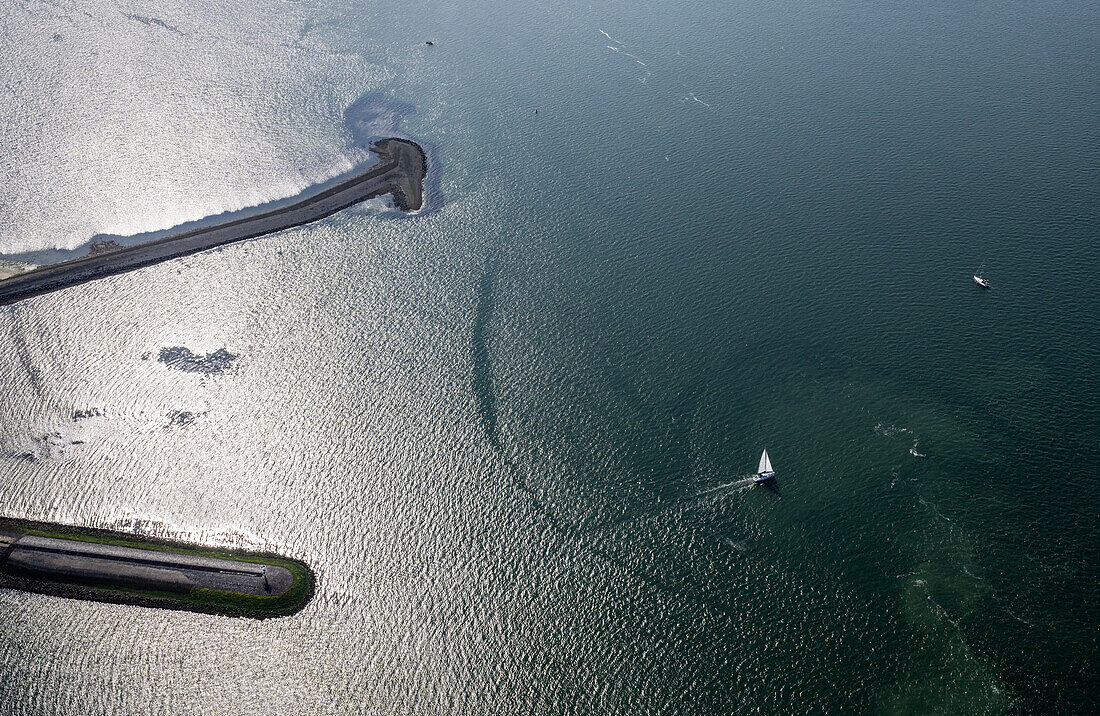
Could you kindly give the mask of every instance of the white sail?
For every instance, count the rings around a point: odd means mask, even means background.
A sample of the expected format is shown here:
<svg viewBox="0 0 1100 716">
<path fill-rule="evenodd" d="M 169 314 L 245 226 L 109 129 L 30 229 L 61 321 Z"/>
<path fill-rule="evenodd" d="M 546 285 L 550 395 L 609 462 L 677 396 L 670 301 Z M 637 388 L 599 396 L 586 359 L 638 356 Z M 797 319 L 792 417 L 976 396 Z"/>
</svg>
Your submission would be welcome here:
<svg viewBox="0 0 1100 716">
<path fill-rule="evenodd" d="M 759 464 L 758 473 L 768 473 L 773 472 L 773 470 L 766 448 L 762 454 Z"/>
</svg>

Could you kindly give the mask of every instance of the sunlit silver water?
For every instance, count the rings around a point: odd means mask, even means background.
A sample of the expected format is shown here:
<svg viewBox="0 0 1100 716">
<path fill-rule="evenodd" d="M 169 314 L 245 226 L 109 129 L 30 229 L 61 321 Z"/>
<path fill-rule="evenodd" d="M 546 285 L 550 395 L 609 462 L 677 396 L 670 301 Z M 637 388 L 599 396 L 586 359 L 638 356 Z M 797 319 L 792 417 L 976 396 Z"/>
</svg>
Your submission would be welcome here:
<svg viewBox="0 0 1100 716">
<path fill-rule="evenodd" d="M 9 713 L 706 713 L 1082 711 L 1096 680 L 1096 649 L 1085 626 L 1096 623 L 1097 326 L 1097 10 L 1089 5 L 726 4 L 578 7 L 561 3 L 311 6 L 265 3 L 127 7 L 19 5 L 1 8 L 0 255 L 77 247 L 97 233 L 131 234 L 291 195 L 346 168 L 362 151 L 349 110 L 366 96 L 392 108 L 391 127 L 431 148 L 438 209 L 407 220 L 372 204 L 305 227 L 0 309 L 0 510 L 6 515 L 145 530 L 211 543 L 266 546 L 310 561 L 320 578 L 316 600 L 296 617 L 259 623 L 0 592 L 0 702 Z M 741 484 L 766 445 L 779 473 L 777 492 Z M 968 276 L 984 260 L 994 291 L 980 294 Z"/>
</svg>

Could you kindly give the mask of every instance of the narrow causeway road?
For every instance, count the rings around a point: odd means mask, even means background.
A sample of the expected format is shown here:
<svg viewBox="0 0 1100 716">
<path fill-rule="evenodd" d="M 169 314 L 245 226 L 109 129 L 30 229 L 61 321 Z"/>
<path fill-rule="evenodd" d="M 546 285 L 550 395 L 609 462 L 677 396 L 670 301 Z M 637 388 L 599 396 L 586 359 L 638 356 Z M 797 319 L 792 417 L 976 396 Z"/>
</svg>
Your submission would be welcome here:
<svg viewBox="0 0 1100 716">
<path fill-rule="evenodd" d="M 186 593 L 195 587 L 262 596 L 278 596 L 290 588 L 294 580 L 293 574 L 285 567 L 180 553 L 30 535 L 0 535 L 0 571 L 53 582 L 74 583 L 170 592 Z"/>
<path fill-rule="evenodd" d="M 242 218 L 170 235 L 138 245 L 123 247 L 35 269 L 0 281 L 0 305 L 11 304 L 29 298 L 239 241 L 257 237 L 317 221 L 363 201 L 386 194 L 392 194 L 396 206 L 405 211 L 419 210 L 423 203 L 423 182 L 427 169 L 426 157 L 420 145 L 407 140 L 392 138 L 375 142 L 371 148 L 379 157 L 379 162 L 363 172 L 313 194 L 305 194 L 296 202 Z"/>
</svg>

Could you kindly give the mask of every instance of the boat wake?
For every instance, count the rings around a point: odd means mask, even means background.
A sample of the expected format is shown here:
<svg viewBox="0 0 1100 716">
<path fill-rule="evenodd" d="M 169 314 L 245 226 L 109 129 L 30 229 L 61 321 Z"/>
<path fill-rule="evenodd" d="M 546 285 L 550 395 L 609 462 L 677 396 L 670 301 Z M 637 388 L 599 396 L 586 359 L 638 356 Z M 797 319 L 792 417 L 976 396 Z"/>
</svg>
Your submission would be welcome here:
<svg viewBox="0 0 1100 716">
<path fill-rule="evenodd" d="M 910 429 L 903 427 L 899 427 L 892 424 L 888 425 L 880 422 L 874 426 L 874 432 L 885 437 L 894 437 L 903 434 L 913 434 Z"/>
<path fill-rule="evenodd" d="M 900 427 L 892 424 L 888 425 L 880 422 L 874 426 L 874 432 L 882 437 L 893 438 L 904 436 L 912 436 L 913 440 L 912 446 L 908 450 L 909 454 L 917 458 L 925 458 L 928 456 L 918 450 L 920 439 L 914 431 L 905 427 Z"/>
<path fill-rule="evenodd" d="M 693 92 L 689 92 L 683 99 L 685 101 L 690 101 L 695 102 L 700 104 L 711 109 L 712 105 L 698 98 Z"/>
<path fill-rule="evenodd" d="M 598 29 L 600 33 L 612 43 L 604 46 L 609 50 L 617 53 L 629 58 L 635 63 L 644 68 L 648 68 L 647 63 L 643 61 L 640 57 L 625 50 L 626 43 L 614 38 L 608 33 L 602 29 Z M 644 76 L 640 77 L 639 81 L 644 84 L 652 74 L 649 70 L 645 69 Z"/>
<path fill-rule="evenodd" d="M 698 492 L 696 496 L 700 496 L 723 490 L 731 490 L 748 487 L 752 485 L 754 481 L 752 476 L 747 476 L 736 481 L 724 484 Z"/>
<path fill-rule="evenodd" d="M 609 41 L 622 45 L 622 42 L 614 38 L 604 30 L 602 28 L 598 28 L 599 32 L 605 36 Z"/>
</svg>

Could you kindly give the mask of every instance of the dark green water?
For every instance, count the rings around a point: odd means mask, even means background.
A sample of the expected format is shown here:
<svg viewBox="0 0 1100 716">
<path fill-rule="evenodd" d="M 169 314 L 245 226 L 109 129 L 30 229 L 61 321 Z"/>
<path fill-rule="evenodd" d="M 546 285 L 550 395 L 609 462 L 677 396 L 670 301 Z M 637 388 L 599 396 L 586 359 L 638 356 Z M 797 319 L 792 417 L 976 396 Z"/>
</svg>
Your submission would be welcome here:
<svg viewBox="0 0 1100 716">
<path fill-rule="evenodd" d="M 2 503 L 5 514 L 106 526 L 137 520 L 157 532 L 217 543 L 266 545 L 307 560 L 320 571 L 318 599 L 294 619 L 255 623 L 0 593 L 0 701 L 10 713 L 269 713 L 273 702 L 302 713 L 1089 713 L 1097 692 L 1100 309 L 1100 12 L 1089 3 L 664 3 L 586 7 L 536 2 L 352 8 L 333 2 L 279 16 L 260 3 L 239 17 L 155 16 L 181 33 L 112 16 L 95 27 L 124 47 L 113 72 L 147 61 L 179 95 L 156 109 L 117 100 L 117 82 L 98 80 L 85 92 L 126 129 L 148 114 L 166 129 L 137 155 L 64 159 L 64 176 L 92 175 L 89 204 L 48 213 L 14 190 L 2 198 L 41 222 L 0 217 L 2 252 L 52 248 L 59 226 L 151 229 L 181 219 L 169 208 L 190 201 L 201 216 L 247 202 L 258 175 L 271 170 L 288 187 L 347 144 L 341 112 L 367 91 L 417 107 L 400 128 L 432 149 L 439 209 L 408 221 L 355 209 L 323 223 L 27 302 L 0 312 Z M 7 172 L 57 198 L 81 186 L 50 186 L 33 151 L 13 140 Z M 137 165 L 155 201 L 119 210 L 100 185 L 125 187 Z M 164 348 L 216 355 L 207 371 L 179 371 L 156 359 Z M 52 110 L 74 126 L 45 133 L 45 145 L 93 130 L 85 116 L 61 101 Z M 771 490 L 745 482 L 765 446 L 779 474 Z M 219 88 L 245 67 L 261 67 L 255 98 Z M 210 176 L 239 177 L 232 201 Z M 982 263 L 993 290 L 981 291 L 969 277 Z"/>
</svg>

